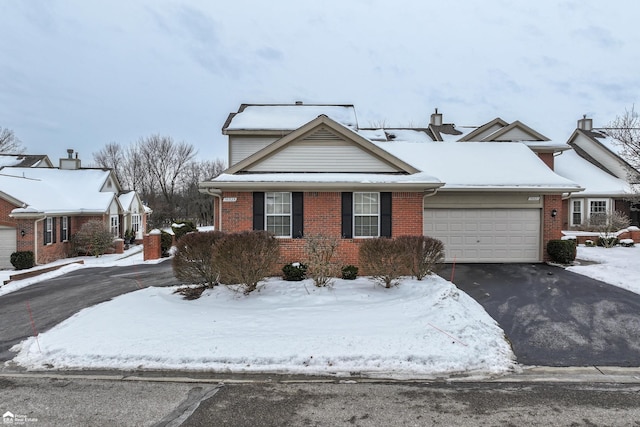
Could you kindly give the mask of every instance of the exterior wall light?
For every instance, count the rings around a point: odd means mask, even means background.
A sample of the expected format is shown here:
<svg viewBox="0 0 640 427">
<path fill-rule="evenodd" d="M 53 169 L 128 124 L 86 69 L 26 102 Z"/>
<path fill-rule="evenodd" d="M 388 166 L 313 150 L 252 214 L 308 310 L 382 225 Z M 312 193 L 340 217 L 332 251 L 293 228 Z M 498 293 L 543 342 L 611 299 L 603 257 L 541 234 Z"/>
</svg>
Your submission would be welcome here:
<svg viewBox="0 0 640 427">
<path fill-rule="evenodd" d="M 24 237 L 26 233 L 25 234 L 25 230 L 21 230 L 21 232 L 20 233 L 22 237 Z"/>
<path fill-rule="evenodd" d="M 551 217 L 556 217 L 557 215 L 557 209 L 553 209 L 551 212 Z"/>
</svg>

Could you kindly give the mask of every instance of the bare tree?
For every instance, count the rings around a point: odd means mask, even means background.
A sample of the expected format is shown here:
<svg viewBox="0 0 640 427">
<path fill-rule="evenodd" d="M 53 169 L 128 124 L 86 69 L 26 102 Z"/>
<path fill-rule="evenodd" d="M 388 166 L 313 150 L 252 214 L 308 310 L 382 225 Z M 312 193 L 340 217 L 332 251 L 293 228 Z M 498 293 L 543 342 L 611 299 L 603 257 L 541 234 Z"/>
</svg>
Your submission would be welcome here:
<svg viewBox="0 0 640 427">
<path fill-rule="evenodd" d="M 125 186 L 125 178 L 123 169 L 125 164 L 125 150 L 121 145 L 115 142 L 112 142 L 107 144 L 104 148 L 93 154 L 94 161 L 99 167 L 112 169 L 121 185 Z"/>
<path fill-rule="evenodd" d="M 633 105 L 630 110 L 625 109 L 625 113 L 608 124 L 606 128 L 606 133 L 610 136 L 618 141 L 621 148 L 621 154 L 635 169 L 640 170 L 640 115 L 636 113 Z"/>
<path fill-rule="evenodd" d="M 19 154 L 24 153 L 25 149 L 20 140 L 14 134 L 13 130 L 6 128 L 0 127 L 0 153 L 11 154 Z"/>
</svg>

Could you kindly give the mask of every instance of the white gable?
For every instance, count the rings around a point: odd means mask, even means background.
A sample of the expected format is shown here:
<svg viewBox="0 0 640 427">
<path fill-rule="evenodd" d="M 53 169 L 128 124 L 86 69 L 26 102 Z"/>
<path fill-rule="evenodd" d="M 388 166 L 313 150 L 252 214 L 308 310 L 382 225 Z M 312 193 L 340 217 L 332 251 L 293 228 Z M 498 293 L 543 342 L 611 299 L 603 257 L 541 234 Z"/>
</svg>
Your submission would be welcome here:
<svg viewBox="0 0 640 427">
<path fill-rule="evenodd" d="M 495 141 L 535 141 L 539 139 L 522 129 L 515 126 L 514 128 L 495 138 Z"/>
</svg>

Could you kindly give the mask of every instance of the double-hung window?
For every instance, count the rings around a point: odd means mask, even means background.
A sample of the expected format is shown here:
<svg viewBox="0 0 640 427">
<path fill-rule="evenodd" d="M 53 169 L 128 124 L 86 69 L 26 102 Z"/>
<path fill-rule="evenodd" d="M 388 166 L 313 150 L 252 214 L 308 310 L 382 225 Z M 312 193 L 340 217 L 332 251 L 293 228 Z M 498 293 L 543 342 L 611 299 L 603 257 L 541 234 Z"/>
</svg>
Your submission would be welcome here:
<svg viewBox="0 0 640 427">
<path fill-rule="evenodd" d="M 132 229 L 133 233 L 137 234 L 140 228 L 140 215 L 138 214 L 133 214 L 132 217 Z"/>
<path fill-rule="evenodd" d="M 380 224 L 380 193 L 374 192 L 353 192 L 353 233 L 354 237 L 378 237 Z"/>
<path fill-rule="evenodd" d="M 110 229 L 111 233 L 114 237 L 118 237 L 119 235 L 119 216 L 117 215 L 111 215 L 110 218 Z"/>
<path fill-rule="evenodd" d="M 65 216 L 61 217 L 61 221 L 60 232 L 61 230 L 60 237 L 61 241 L 68 241 L 69 239 L 69 217 Z"/>
<path fill-rule="evenodd" d="M 292 222 L 291 218 L 292 210 L 291 192 L 267 192 L 265 195 L 265 229 L 270 232 L 279 237 L 291 237 L 291 227 Z"/>
<path fill-rule="evenodd" d="M 573 200 L 572 203 L 572 225 L 577 226 L 582 224 L 583 204 L 582 200 Z"/>
<path fill-rule="evenodd" d="M 45 245 L 53 243 L 53 218 L 51 217 L 46 217 L 45 222 L 44 243 Z"/>
<path fill-rule="evenodd" d="M 601 199 L 597 200 L 589 200 L 589 214 L 591 223 L 595 224 L 599 224 L 606 221 L 606 217 L 608 212 L 608 204 L 606 199 Z"/>
</svg>

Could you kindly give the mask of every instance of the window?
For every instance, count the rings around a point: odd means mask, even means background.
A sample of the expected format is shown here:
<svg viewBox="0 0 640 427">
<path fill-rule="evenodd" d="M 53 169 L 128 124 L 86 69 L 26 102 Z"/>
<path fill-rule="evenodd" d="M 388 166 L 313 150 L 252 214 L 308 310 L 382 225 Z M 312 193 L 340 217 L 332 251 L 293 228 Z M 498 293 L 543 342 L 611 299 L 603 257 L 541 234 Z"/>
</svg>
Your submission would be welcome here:
<svg viewBox="0 0 640 427">
<path fill-rule="evenodd" d="M 137 235 L 138 232 L 140 228 L 140 215 L 138 214 L 133 214 L 132 217 L 132 231 Z"/>
<path fill-rule="evenodd" d="M 119 235 L 119 216 L 117 215 L 111 215 L 110 218 L 110 230 L 112 235 L 116 237 L 120 236 Z"/>
<path fill-rule="evenodd" d="M 45 222 L 44 241 L 44 245 L 53 243 L 53 218 L 51 217 L 46 217 Z"/>
<path fill-rule="evenodd" d="M 606 217 L 608 212 L 608 204 L 606 199 L 599 200 L 589 200 L 589 212 L 590 220 L 592 224 L 598 223 L 606 221 Z"/>
<path fill-rule="evenodd" d="M 60 235 L 61 241 L 68 241 L 69 239 L 69 230 L 68 232 L 69 226 L 69 218 L 65 216 L 61 218 L 61 226 L 60 231 L 61 231 Z"/>
<path fill-rule="evenodd" d="M 581 225 L 582 223 L 582 208 L 583 204 L 582 200 L 573 200 L 572 203 L 572 225 Z"/>
<path fill-rule="evenodd" d="M 357 192 L 353 194 L 354 237 L 379 237 L 379 205 L 380 193 L 368 192 Z"/>
<path fill-rule="evenodd" d="M 265 195 L 265 229 L 270 232 L 279 237 L 291 237 L 291 214 L 292 208 L 291 197 L 291 193 L 287 192 L 267 192 Z"/>
</svg>

